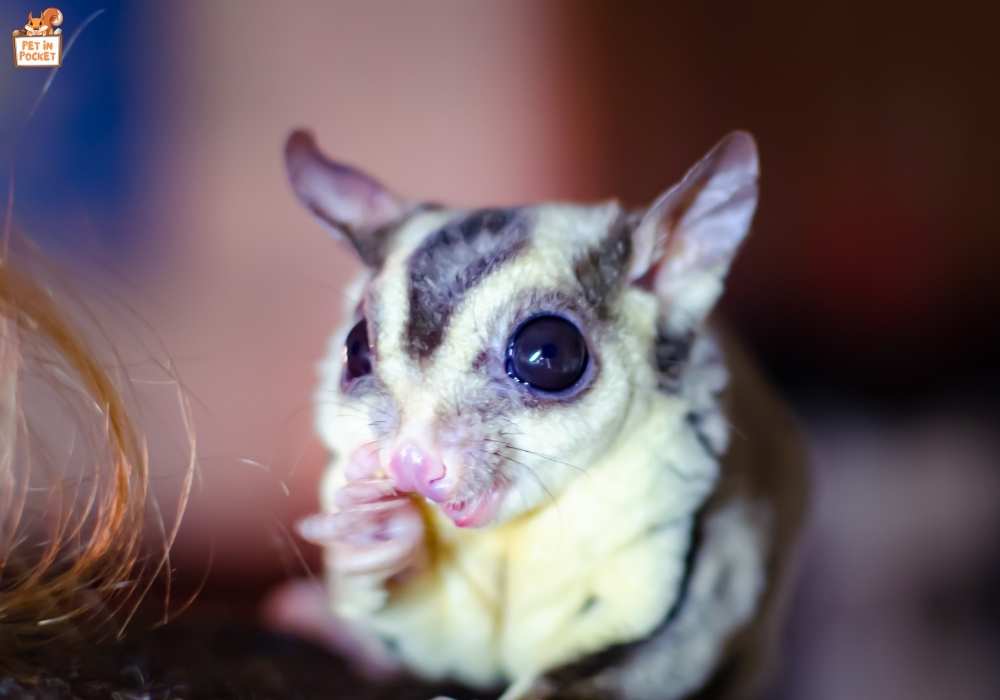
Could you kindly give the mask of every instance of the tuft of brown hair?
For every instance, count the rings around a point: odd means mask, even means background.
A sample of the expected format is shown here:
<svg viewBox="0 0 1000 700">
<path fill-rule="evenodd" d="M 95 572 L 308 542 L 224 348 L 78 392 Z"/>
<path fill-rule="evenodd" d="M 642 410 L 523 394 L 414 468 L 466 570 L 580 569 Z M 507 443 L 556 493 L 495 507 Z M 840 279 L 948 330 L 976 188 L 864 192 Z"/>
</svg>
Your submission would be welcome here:
<svg viewBox="0 0 1000 700">
<path fill-rule="evenodd" d="M 167 558 L 176 530 L 164 534 L 164 553 L 150 564 L 142 550 L 150 473 L 146 444 L 133 421 L 114 377 L 96 360 L 81 331 L 73 325 L 59 307 L 52 292 L 12 266 L 8 254 L 0 258 L 0 659 L 15 658 L 18 651 L 57 636 L 81 638 L 96 630 L 122 632 L 156 573 L 169 568 Z M 40 380 L 54 390 L 76 427 L 62 431 L 60 422 L 37 421 L 25 406 L 25 379 L 34 385 Z M 83 435 L 84 471 L 75 479 L 63 472 L 39 439 L 43 435 L 49 442 L 72 450 L 79 435 Z M 178 524 L 190 484 L 187 478 L 177 514 Z"/>
</svg>

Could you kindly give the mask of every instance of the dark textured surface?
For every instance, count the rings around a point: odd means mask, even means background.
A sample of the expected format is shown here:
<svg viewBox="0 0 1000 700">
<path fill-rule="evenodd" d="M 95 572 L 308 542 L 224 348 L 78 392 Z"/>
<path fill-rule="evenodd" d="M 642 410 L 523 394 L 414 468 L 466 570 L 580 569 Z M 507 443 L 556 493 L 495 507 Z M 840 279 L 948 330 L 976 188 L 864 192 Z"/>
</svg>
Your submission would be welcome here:
<svg viewBox="0 0 1000 700">
<path fill-rule="evenodd" d="M 138 633 L 126 641 L 70 648 L 55 642 L 30 655 L 15 661 L 17 674 L 0 676 L 0 698 L 36 698 L 40 700 L 146 700 L 307 698 L 375 700 L 394 698 L 427 700 L 442 692 L 456 698 L 471 697 L 455 688 L 432 688 L 416 682 L 399 681 L 382 687 L 362 680 L 339 659 L 306 642 L 240 622 L 228 621 L 170 625 L 154 631 Z"/>
</svg>

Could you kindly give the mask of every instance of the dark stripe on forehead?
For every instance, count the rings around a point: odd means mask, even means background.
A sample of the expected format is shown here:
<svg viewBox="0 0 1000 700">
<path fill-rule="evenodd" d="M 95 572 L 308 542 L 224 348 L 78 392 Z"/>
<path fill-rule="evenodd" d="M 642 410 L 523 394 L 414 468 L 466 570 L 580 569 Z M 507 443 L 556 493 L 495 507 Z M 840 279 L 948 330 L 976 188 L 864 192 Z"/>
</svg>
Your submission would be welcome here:
<svg viewBox="0 0 1000 700">
<path fill-rule="evenodd" d="M 633 222 L 629 217 L 623 215 L 612 224 L 606 236 L 598 243 L 584 252 L 576 261 L 574 267 L 574 274 L 580 285 L 584 300 L 596 313 L 598 317 L 603 319 L 608 316 L 613 295 L 620 289 L 620 285 L 631 255 Z"/>
<path fill-rule="evenodd" d="M 516 209 L 483 209 L 452 221 L 428 235 L 409 258 L 409 316 L 405 332 L 404 344 L 411 357 L 421 359 L 429 357 L 441 344 L 446 327 L 455 308 L 461 303 L 468 291 L 517 254 L 527 243 L 530 225 L 526 213 Z"/>
</svg>

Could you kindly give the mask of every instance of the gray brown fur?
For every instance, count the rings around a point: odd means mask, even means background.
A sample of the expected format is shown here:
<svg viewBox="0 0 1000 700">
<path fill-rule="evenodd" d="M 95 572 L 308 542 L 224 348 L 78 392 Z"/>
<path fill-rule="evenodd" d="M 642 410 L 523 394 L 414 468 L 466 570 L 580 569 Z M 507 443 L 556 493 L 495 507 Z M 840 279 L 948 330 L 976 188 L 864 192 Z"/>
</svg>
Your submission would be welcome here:
<svg viewBox="0 0 1000 700">
<path fill-rule="evenodd" d="M 516 256 L 527 243 L 529 235 L 529 220 L 523 211 L 511 209 L 482 209 L 452 221 L 428 235 L 411 255 L 409 261 L 409 315 L 406 330 L 406 348 L 411 357 L 425 360 L 441 345 L 451 314 L 457 309 L 468 292 L 494 271 Z"/>
<path fill-rule="evenodd" d="M 654 347 L 654 361 L 658 374 L 658 389 L 670 393 L 675 393 L 679 390 L 681 377 L 685 363 L 688 358 L 695 337 L 693 331 L 680 336 L 671 333 L 661 324 L 656 337 Z"/>
<path fill-rule="evenodd" d="M 599 319 L 607 318 L 613 293 L 621 289 L 622 277 L 628 264 L 632 249 L 632 237 L 633 223 L 623 215 L 610 228 L 608 235 L 599 243 L 586 251 L 574 264 L 574 274 L 580 285 L 583 297 L 587 304 L 594 309 Z"/>
</svg>

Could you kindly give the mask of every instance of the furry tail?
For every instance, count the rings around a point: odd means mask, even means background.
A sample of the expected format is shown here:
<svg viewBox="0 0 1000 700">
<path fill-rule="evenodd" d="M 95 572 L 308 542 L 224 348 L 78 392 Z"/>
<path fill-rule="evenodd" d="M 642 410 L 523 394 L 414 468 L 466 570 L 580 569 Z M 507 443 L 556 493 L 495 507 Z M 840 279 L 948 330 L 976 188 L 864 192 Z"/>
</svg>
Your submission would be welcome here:
<svg viewBox="0 0 1000 700">
<path fill-rule="evenodd" d="M 62 25 L 63 19 L 63 14 L 58 8 L 48 8 L 42 12 L 42 23 L 54 29 Z"/>
</svg>

